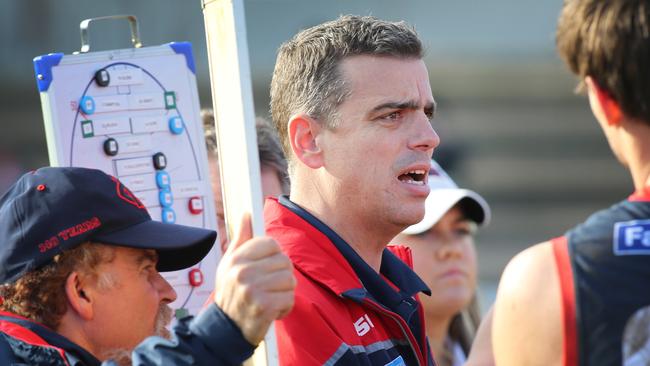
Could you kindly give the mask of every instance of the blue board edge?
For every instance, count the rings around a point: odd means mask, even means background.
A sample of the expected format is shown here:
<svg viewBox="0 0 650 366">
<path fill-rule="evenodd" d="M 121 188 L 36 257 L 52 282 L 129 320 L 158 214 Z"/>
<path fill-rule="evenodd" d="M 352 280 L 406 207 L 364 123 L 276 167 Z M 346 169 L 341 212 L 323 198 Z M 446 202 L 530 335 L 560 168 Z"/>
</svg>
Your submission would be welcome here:
<svg viewBox="0 0 650 366">
<path fill-rule="evenodd" d="M 39 92 L 47 91 L 52 81 L 52 74 L 51 69 L 59 64 L 61 60 L 64 55 L 63 53 L 51 53 L 49 54 L 35 57 L 33 60 L 36 80 Z"/>
<path fill-rule="evenodd" d="M 195 65 L 193 56 L 192 51 L 192 47 L 190 42 L 172 42 L 167 44 L 172 48 L 174 52 L 178 54 L 182 54 L 185 56 L 186 60 L 187 67 L 191 70 L 194 75 L 195 73 Z"/>
</svg>

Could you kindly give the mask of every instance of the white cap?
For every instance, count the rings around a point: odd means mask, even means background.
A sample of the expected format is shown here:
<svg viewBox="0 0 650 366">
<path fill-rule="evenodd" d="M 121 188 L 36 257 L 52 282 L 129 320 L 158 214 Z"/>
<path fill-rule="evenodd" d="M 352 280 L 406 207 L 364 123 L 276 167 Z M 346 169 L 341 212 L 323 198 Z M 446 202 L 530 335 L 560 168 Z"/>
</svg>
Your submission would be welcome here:
<svg viewBox="0 0 650 366">
<path fill-rule="evenodd" d="M 467 202 L 465 214 L 472 220 L 481 226 L 489 224 L 491 214 L 489 206 L 485 200 L 478 194 L 470 190 L 458 188 L 456 184 L 449 176 L 436 162 L 432 160 L 428 178 L 428 183 L 431 190 L 425 202 L 425 214 L 423 219 L 418 223 L 406 228 L 402 233 L 408 235 L 414 235 L 422 233 L 428 230 L 436 224 L 444 214 L 460 201 L 465 199 Z"/>
</svg>

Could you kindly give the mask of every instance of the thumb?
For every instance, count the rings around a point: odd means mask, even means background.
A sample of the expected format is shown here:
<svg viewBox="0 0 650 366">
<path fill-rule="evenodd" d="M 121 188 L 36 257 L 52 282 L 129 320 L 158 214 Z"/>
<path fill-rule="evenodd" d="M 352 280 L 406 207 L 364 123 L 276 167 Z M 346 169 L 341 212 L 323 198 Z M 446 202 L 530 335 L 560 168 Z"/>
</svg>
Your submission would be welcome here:
<svg viewBox="0 0 650 366">
<path fill-rule="evenodd" d="M 234 250 L 242 244 L 252 238 L 252 219 L 250 213 L 246 212 L 242 216 L 239 227 L 238 226 L 238 231 L 229 245 L 228 244 L 227 252 L 230 252 Z"/>
</svg>

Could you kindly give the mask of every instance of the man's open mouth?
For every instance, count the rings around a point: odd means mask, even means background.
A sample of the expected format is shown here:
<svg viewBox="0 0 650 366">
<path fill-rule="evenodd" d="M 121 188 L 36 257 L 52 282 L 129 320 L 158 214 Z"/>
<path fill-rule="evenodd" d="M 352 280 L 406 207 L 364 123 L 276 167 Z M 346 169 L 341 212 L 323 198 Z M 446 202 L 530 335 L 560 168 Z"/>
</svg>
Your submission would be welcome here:
<svg viewBox="0 0 650 366">
<path fill-rule="evenodd" d="M 416 170 L 412 170 L 398 176 L 398 179 L 402 182 L 410 184 L 419 185 L 423 186 L 427 182 L 425 181 L 426 175 L 426 170 L 417 169 Z"/>
</svg>

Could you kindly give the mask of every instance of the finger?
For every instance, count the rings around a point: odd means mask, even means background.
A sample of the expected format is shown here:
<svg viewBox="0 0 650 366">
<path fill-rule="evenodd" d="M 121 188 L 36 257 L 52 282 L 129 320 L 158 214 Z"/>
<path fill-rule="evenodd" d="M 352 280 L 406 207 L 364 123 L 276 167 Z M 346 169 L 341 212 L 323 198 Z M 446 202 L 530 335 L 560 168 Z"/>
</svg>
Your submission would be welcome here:
<svg viewBox="0 0 650 366">
<path fill-rule="evenodd" d="M 259 281 L 256 287 L 266 292 L 291 292 L 295 289 L 296 285 L 296 280 L 294 276 L 292 271 L 285 270 L 283 271 L 277 271 L 265 274 Z"/>
<path fill-rule="evenodd" d="M 278 243 L 273 239 L 269 237 L 256 237 L 241 244 L 237 249 L 237 257 L 249 261 L 256 261 L 271 257 L 278 255 L 284 256 Z"/>
<path fill-rule="evenodd" d="M 293 265 L 287 256 L 279 251 L 273 254 L 258 258 L 253 257 L 259 255 L 259 252 L 249 251 L 246 256 L 239 252 L 235 253 L 235 257 L 234 262 L 239 265 L 241 269 L 251 273 L 257 277 L 263 276 L 263 274 L 278 271 L 287 271 L 291 272 L 293 269 Z"/>
<path fill-rule="evenodd" d="M 241 257 L 238 253 L 234 253 L 233 263 L 236 263 L 232 273 L 238 283 L 244 285 L 250 285 L 263 290 L 262 284 L 266 283 L 264 279 L 268 276 L 278 272 L 284 272 L 289 275 L 293 275 L 293 266 L 286 256 L 279 254 L 270 258 L 263 258 L 265 259 L 251 261 Z"/>
<path fill-rule="evenodd" d="M 237 234 L 234 237 L 230 244 L 228 245 L 227 252 L 231 252 L 252 238 L 252 221 L 251 214 L 247 212 L 243 214 L 240 223 Z"/>
<path fill-rule="evenodd" d="M 273 318 L 276 319 L 280 319 L 289 314 L 294 305 L 295 300 L 294 291 L 288 291 L 286 292 L 277 292 L 270 294 L 270 308 L 274 309 Z"/>
<path fill-rule="evenodd" d="M 257 261 L 261 270 L 265 272 L 286 271 L 293 274 L 293 264 L 289 258 L 283 253 L 279 252 L 274 255 L 267 257 Z"/>
</svg>

